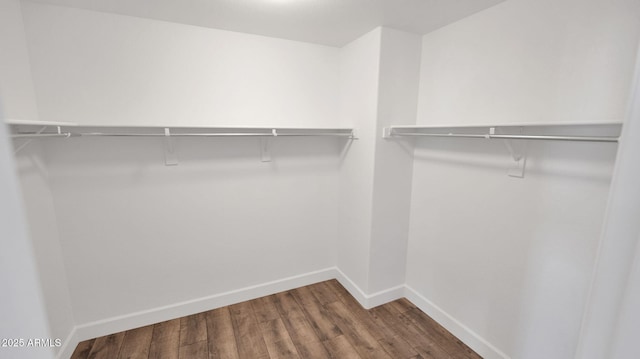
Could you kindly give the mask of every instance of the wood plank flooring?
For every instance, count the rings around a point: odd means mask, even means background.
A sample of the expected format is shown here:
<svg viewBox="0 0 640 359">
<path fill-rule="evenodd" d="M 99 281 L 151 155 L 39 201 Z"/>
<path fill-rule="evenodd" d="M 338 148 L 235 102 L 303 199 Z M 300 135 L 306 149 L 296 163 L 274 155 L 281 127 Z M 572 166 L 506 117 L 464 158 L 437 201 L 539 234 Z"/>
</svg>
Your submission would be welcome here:
<svg viewBox="0 0 640 359">
<path fill-rule="evenodd" d="M 72 359 L 151 359 L 266 359 L 289 358 L 312 359 L 377 359 L 482 359 L 477 354 L 407 300 L 402 299 L 368 310 L 363 309 L 350 294 L 335 280 L 331 280 L 214 310 L 81 342 L 72 355 Z"/>
</svg>

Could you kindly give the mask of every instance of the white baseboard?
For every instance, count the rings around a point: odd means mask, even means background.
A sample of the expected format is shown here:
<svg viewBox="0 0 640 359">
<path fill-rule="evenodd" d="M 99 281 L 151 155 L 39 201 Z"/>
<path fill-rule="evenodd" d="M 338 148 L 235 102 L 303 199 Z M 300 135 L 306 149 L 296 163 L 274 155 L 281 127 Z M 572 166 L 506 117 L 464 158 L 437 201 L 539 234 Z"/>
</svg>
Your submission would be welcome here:
<svg viewBox="0 0 640 359">
<path fill-rule="evenodd" d="M 404 297 L 404 290 L 405 286 L 401 285 L 381 291 L 371 294 L 367 294 L 356 284 L 338 268 L 335 268 L 336 274 L 336 278 L 340 283 L 365 309 L 369 309 L 392 301 Z"/>
<path fill-rule="evenodd" d="M 366 309 L 368 309 L 405 297 L 420 309 L 449 331 L 485 359 L 510 359 L 510 357 L 491 344 L 486 340 L 439 307 L 405 284 L 394 287 L 377 293 L 367 294 L 356 284 L 338 268 L 336 268 L 336 278 L 359 303 Z"/>
<path fill-rule="evenodd" d="M 337 267 L 335 268 L 336 274 L 335 279 L 359 302 L 361 306 L 368 309 L 367 304 L 367 295 L 348 277 Z"/>
<path fill-rule="evenodd" d="M 368 295 L 367 309 L 368 309 L 385 304 L 404 297 L 405 289 L 405 285 L 400 285 L 395 287 L 394 287 Z"/>
<path fill-rule="evenodd" d="M 160 307 L 79 325 L 74 328 L 76 344 L 81 341 L 114 333 L 144 326 L 168 320 L 198 313 L 280 292 L 315 283 L 336 278 L 336 268 L 332 267 L 320 270 L 235 290 Z"/>
<path fill-rule="evenodd" d="M 486 359 L 510 359 L 510 357 L 492 345 L 486 340 L 439 307 L 421 295 L 409 286 L 405 285 L 405 297 L 421 310 L 428 315 L 481 356 Z"/>
<path fill-rule="evenodd" d="M 84 324 L 76 326 L 71 332 L 58 353 L 57 358 L 64 359 L 69 358 L 80 341 L 111 334 L 221 307 L 332 279 L 337 279 L 345 288 L 364 308 L 369 309 L 400 298 L 405 297 L 484 358 L 489 359 L 510 359 L 508 356 L 436 305 L 407 285 L 401 285 L 368 295 L 336 266 L 324 269 L 244 288 L 165 306 Z"/>
<path fill-rule="evenodd" d="M 59 350 L 56 356 L 57 359 L 66 359 L 71 357 L 75 349 L 80 341 L 78 340 L 76 332 L 76 327 L 74 327 L 67 336 Z"/>
</svg>

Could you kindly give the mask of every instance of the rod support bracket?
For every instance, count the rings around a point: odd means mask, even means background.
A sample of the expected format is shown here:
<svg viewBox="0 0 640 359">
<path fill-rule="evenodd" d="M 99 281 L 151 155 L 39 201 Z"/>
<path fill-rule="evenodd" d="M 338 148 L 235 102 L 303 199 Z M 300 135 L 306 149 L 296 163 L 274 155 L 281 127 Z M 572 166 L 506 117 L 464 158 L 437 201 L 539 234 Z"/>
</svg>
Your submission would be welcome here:
<svg viewBox="0 0 640 359">
<path fill-rule="evenodd" d="M 169 128 L 164 128 L 164 133 L 165 135 L 164 140 L 164 144 L 165 166 L 174 166 L 178 165 L 178 158 L 176 153 L 175 148 L 174 138 L 171 137 L 171 133 Z"/>
<path fill-rule="evenodd" d="M 266 137 L 262 137 L 260 140 L 261 162 L 271 162 L 271 139 Z M 274 129 L 274 136 L 276 136 L 275 131 Z"/>
<path fill-rule="evenodd" d="M 509 164 L 507 171 L 507 176 L 518 178 L 524 178 L 527 156 L 527 141 L 516 141 L 509 139 L 504 139 L 503 142 L 510 155 L 512 160 Z M 489 136 L 499 134 L 499 128 L 491 127 L 490 129 Z M 518 134 L 523 134 L 524 130 L 523 126 L 517 129 Z"/>
<path fill-rule="evenodd" d="M 14 150 L 14 155 L 18 154 L 18 153 L 29 145 L 33 140 L 34 139 L 27 139 L 27 140 L 16 148 Z M 36 134 L 40 134 L 44 132 L 46 130 L 47 126 L 42 126 L 37 132 L 36 130 Z M 58 133 L 60 133 L 60 128 L 58 125 Z"/>
</svg>

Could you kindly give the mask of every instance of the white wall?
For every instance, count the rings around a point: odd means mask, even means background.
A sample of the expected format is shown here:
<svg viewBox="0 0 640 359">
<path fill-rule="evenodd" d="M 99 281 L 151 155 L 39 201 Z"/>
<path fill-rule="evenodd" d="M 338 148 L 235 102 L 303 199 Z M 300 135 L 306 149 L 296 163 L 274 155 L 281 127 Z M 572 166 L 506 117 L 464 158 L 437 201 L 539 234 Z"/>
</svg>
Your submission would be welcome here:
<svg viewBox="0 0 640 359">
<path fill-rule="evenodd" d="M 151 125 L 270 126 L 327 126 L 337 124 L 337 48 L 138 18 L 25 2 L 24 14 L 39 107 L 44 119 L 51 121 L 67 121 L 90 125 L 101 124 Z"/>
<path fill-rule="evenodd" d="M 0 357 L 25 359 L 40 358 L 54 358 L 50 347 L 27 347 L 28 340 L 36 338 L 52 338 L 48 328 L 48 322 L 41 290 L 41 284 L 34 259 L 33 250 L 27 230 L 27 225 L 20 196 L 20 190 L 15 170 L 15 164 L 11 155 L 12 151 L 4 124 L 0 124 L 0 198 L 0 228 L 2 228 L 0 242 L 3 248 L 0 252 L 0 283 L 3 293 L 0 299 L 0 338 L 7 339 L 23 339 L 24 347 L 0 347 Z"/>
<path fill-rule="evenodd" d="M 501 143 L 446 139 L 416 143 L 407 272 L 407 285 L 500 351 L 513 358 L 567 358 L 572 356 L 577 338 L 602 222 L 615 155 L 615 145 L 563 143 L 529 145 L 526 179 L 518 179 L 505 175 L 510 156 Z M 477 340 L 466 333 L 455 333 L 465 340 Z"/>
<path fill-rule="evenodd" d="M 0 108 L 3 119 L 38 120 L 38 116 L 29 59 L 28 55 L 20 3 L 16 0 L 1 0 L 0 5 L 0 49 L 2 49 L 2 56 L 0 56 Z"/>
<path fill-rule="evenodd" d="M 640 294 L 640 224 L 637 220 L 640 216 L 640 163 L 637 158 L 640 148 L 640 57 L 636 61 L 636 69 L 634 89 L 630 97 L 630 105 L 621 140 L 602 236 L 599 245 L 588 305 L 585 311 L 576 358 L 636 358 L 640 353 L 637 344 L 640 314 L 639 298 Z"/>
<path fill-rule="evenodd" d="M 640 4 L 634 0 L 555 0 L 510 0 L 424 36 L 418 123 L 433 124 L 497 124 L 518 122 L 525 123 L 622 121 L 625 114 L 625 103 L 632 77 L 634 52 L 638 33 L 638 16 Z"/>
<path fill-rule="evenodd" d="M 640 350 L 637 345 L 637 334 L 640 329 L 640 304 L 640 265 L 640 246 L 637 245 L 640 243 L 640 235 L 636 240 L 636 248 L 633 265 L 632 265 L 625 288 L 623 301 L 621 302 L 619 314 L 616 319 L 617 319 L 616 327 L 611 336 L 612 341 L 609 354 L 612 359 L 632 359 L 640 356 Z"/>
<path fill-rule="evenodd" d="M 51 189 L 74 316 L 80 339 L 138 326 L 237 300 L 308 280 L 317 280 L 336 264 L 335 241 L 338 225 L 338 183 L 341 151 L 348 141 L 331 138 L 273 138 L 270 162 L 260 162 L 260 140 L 255 138 L 177 139 L 178 166 L 165 167 L 162 140 L 150 138 L 75 138 L 67 140 L 41 141 L 44 166 Z M 129 125 L 340 126 L 337 108 L 338 49 L 334 48 L 202 28 L 25 2 L 25 21 L 42 119 L 104 125 L 125 124 Z"/>
<path fill-rule="evenodd" d="M 530 142 L 525 179 L 506 177 L 509 155 L 503 143 L 460 139 L 438 139 L 416 141 L 407 271 L 409 296 L 485 357 L 540 358 L 570 358 L 574 355 L 603 219 L 616 152 L 616 145 L 575 143 Z M 639 29 L 638 3 L 634 1 L 547 1 L 511 0 L 424 36 L 423 41 L 418 123 L 455 125 L 569 121 L 620 121 L 624 116 Z"/>
<path fill-rule="evenodd" d="M 334 239 L 337 234 L 337 185 L 340 147 L 335 139 L 283 138 L 273 142 L 271 162 L 260 162 L 258 139 L 183 139 L 176 143 L 181 164 L 170 167 L 164 166 L 162 142 L 156 139 L 81 138 L 67 141 L 52 141 L 46 144 L 47 162 L 76 323 L 82 325 L 129 315 L 133 319 L 147 311 L 187 302 L 201 300 L 228 292 L 329 268 L 335 266 Z"/>
<path fill-rule="evenodd" d="M 75 342 L 71 335 L 74 323 L 71 312 L 68 288 L 61 255 L 52 201 L 47 182 L 37 166 L 39 162 L 34 146 L 22 151 L 22 155 L 17 161 L 19 175 L 25 208 L 20 204 L 10 216 L 17 216 L 1 226 L 10 232 L 3 233 L 3 250 L 10 258 L 2 258 L 3 273 L 12 276 L 12 280 L 24 280 L 25 284 L 3 283 L 3 292 L 16 296 L 8 299 L 13 302 L 1 306 L 8 311 L 0 321 L 7 332 L 2 333 L 2 338 L 48 338 L 60 340 L 60 344 L 75 346 Z M 0 58 L 0 122 L 6 119 L 37 120 L 38 114 L 32 80 L 20 5 L 20 1 L 4 0 L 0 2 L 0 47 L 2 54 Z M 11 172 L 2 175 L 8 182 L 2 184 L 1 189 L 11 191 L 11 196 L 2 194 L 3 201 L 9 206 L 18 206 L 14 201 L 14 196 L 19 193 L 12 182 L 14 177 L 14 162 L 10 160 Z M 0 357 L 35 357 L 39 355 L 46 357 L 51 354 L 51 349 L 39 353 L 30 347 L 10 354 L 0 353 Z M 33 323 L 24 323 L 24 330 L 41 320 L 40 315 L 46 314 L 46 330 L 33 326 L 33 332 L 20 331 L 21 323 L 13 323 L 14 319 L 24 321 L 26 312 L 33 319 Z M 13 148 L 4 143 L 5 135 L 3 131 L 2 136 L 3 157 L 13 157 Z M 24 225 L 23 209 L 26 214 L 27 233 L 21 234 L 20 226 Z M 54 345 L 53 352 L 59 353 L 64 348 Z M 26 156 L 27 152 L 32 156 L 30 161 Z"/>
<path fill-rule="evenodd" d="M 74 347 L 77 343 L 71 334 L 75 325 L 72 311 L 67 278 L 61 250 L 56 217 L 52 194 L 49 187 L 47 170 L 42 161 L 40 144 L 36 141 L 22 149 L 16 157 L 17 166 L 22 196 L 24 201 L 30 236 L 33 244 L 34 252 L 39 275 L 42 280 L 42 290 L 45 306 L 49 321 L 51 335 L 55 338 L 60 338 L 66 345 Z M 56 348 L 57 352 L 67 348 Z"/>
<path fill-rule="evenodd" d="M 357 130 L 358 140 L 351 145 L 345 153 L 341 167 L 339 206 L 339 235 L 336 247 L 338 268 L 362 291 L 368 292 L 368 280 L 373 188 L 374 150 L 377 133 L 376 127 L 380 56 L 381 29 L 377 28 L 342 48 L 340 52 L 340 113 L 342 124 L 351 123 Z M 348 288 L 354 294 L 358 293 L 356 288 Z"/>
<path fill-rule="evenodd" d="M 372 220 L 368 289 L 371 294 L 404 285 L 411 196 L 411 186 L 413 163 L 412 153 L 414 148 L 405 142 L 385 140 L 381 138 L 382 129 L 393 124 L 415 124 L 418 94 L 420 62 L 421 36 L 383 27 L 381 41 L 377 118 L 375 124 L 376 140 L 374 152 L 375 160 L 375 167 L 372 175 L 374 188 L 371 213 Z"/>
<path fill-rule="evenodd" d="M 345 154 L 341 169 L 340 215 L 339 238 L 337 245 L 338 267 L 346 278 L 341 278 L 345 286 L 366 307 L 378 305 L 401 296 L 404 279 L 410 201 L 412 160 L 410 155 L 412 149 L 381 139 L 382 128 L 391 124 L 405 124 L 415 120 L 420 52 L 420 36 L 387 28 L 377 28 L 342 48 L 340 60 L 341 98 L 341 115 L 345 123 L 354 123 L 357 130 L 358 139 Z"/>
</svg>

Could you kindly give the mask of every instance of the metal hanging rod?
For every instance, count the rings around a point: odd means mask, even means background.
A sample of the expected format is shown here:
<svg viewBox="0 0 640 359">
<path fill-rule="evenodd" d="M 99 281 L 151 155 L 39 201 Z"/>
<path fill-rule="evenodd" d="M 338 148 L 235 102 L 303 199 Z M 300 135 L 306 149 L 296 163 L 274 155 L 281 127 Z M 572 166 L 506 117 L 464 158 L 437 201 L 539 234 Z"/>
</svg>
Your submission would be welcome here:
<svg viewBox="0 0 640 359">
<path fill-rule="evenodd" d="M 29 143 L 31 139 L 46 137 L 63 137 L 67 138 L 71 136 L 71 133 L 67 132 L 62 132 L 61 126 L 56 126 L 58 132 L 52 133 L 45 133 L 44 130 L 49 126 L 43 125 L 38 131 L 29 133 L 20 133 L 11 135 L 12 138 L 21 138 L 29 140 L 15 151 L 18 151 Z"/>
<path fill-rule="evenodd" d="M 548 125 L 516 125 L 494 126 L 476 126 L 454 127 L 466 130 L 461 133 L 444 132 L 455 128 L 438 126 L 437 127 L 405 126 L 383 128 L 383 138 L 406 137 L 447 137 L 468 138 L 491 139 L 518 140 L 539 140 L 591 142 L 603 142 L 614 143 L 619 141 L 619 127 L 615 133 L 611 131 L 612 128 L 622 126 L 618 123 L 606 124 L 578 124 L 572 125 L 568 124 Z M 600 136 L 591 134 L 582 136 L 561 134 L 557 135 L 553 134 L 549 135 L 543 134 L 525 134 L 521 133 L 515 134 L 496 133 L 496 128 L 518 128 L 522 131 L 525 127 L 537 128 L 544 127 L 558 128 L 562 127 L 566 129 L 573 126 L 582 128 L 597 126 L 599 127 L 598 132 L 607 134 L 607 136 Z M 477 133 L 483 132 L 488 130 L 488 133 Z M 487 128 L 482 131 L 481 128 Z M 606 129 L 603 133 L 602 129 Z"/>
<path fill-rule="evenodd" d="M 54 133 L 50 132 L 19 132 L 11 135 L 12 138 L 23 138 L 30 139 L 50 137 L 147 137 L 247 137 L 281 137 L 304 136 L 326 136 L 355 138 L 353 130 L 349 129 L 342 129 L 334 131 L 328 130 L 312 130 L 306 132 L 302 130 L 293 129 L 289 130 L 265 129 L 265 132 L 171 132 L 169 128 L 164 128 L 165 132 L 161 133 L 147 132 L 94 132 L 71 131 L 63 132 L 58 126 L 58 132 Z"/>
<path fill-rule="evenodd" d="M 352 133 L 279 133 L 275 134 L 269 133 L 172 133 L 168 136 L 174 137 L 278 137 L 301 136 L 328 136 L 349 137 L 353 137 Z M 92 132 L 90 133 L 71 133 L 70 136 L 89 137 L 163 137 L 167 136 L 165 134 L 149 133 L 98 133 Z"/>
<path fill-rule="evenodd" d="M 510 139 L 533 140 L 544 140 L 567 141 L 598 142 L 618 142 L 619 138 L 617 137 L 603 136 L 572 136 L 550 135 L 519 135 L 499 134 L 501 135 L 493 134 L 463 134 L 449 133 L 445 134 L 441 133 L 391 133 L 388 137 L 414 136 L 417 137 L 447 137 L 470 138 L 497 139 Z"/>
<path fill-rule="evenodd" d="M 43 138 L 47 137 L 51 138 L 62 137 L 67 138 L 72 136 L 72 134 L 67 132 L 68 133 L 23 133 L 13 134 L 9 137 L 13 138 L 28 139 Z"/>
<path fill-rule="evenodd" d="M 511 155 L 511 160 L 507 172 L 508 177 L 524 178 L 527 158 L 527 142 L 518 143 L 513 140 L 560 141 L 618 143 L 622 123 L 556 123 L 554 124 L 521 124 L 485 126 L 431 126 L 409 125 L 391 126 L 383 129 L 383 138 L 420 137 L 436 137 L 440 138 L 451 137 L 501 140 Z M 536 134 L 528 134 L 522 133 L 526 127 Z M 509 133 L 498 132 L 501 130 Z"/>
</svg>

